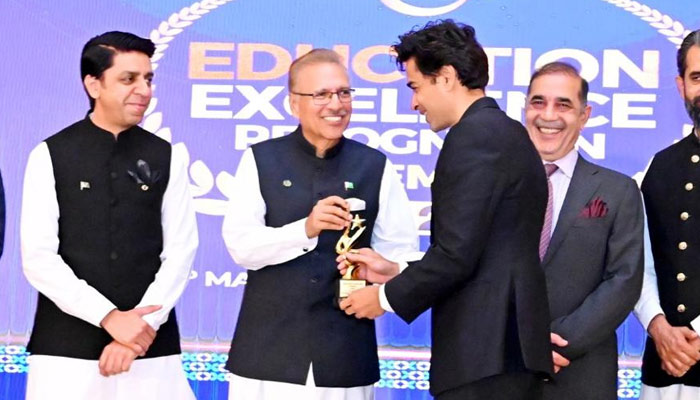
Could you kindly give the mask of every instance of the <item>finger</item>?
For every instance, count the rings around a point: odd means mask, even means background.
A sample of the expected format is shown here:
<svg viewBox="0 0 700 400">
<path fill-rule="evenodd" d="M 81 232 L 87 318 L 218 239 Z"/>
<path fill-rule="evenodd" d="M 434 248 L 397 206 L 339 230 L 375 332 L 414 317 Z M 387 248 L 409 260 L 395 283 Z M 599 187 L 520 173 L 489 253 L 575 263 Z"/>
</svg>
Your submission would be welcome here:
<svg viewBox="0 0 700 400">
<path fill-rule="evenodd" d="M 674 370 L 680 373 L 685 370 L 689 368 L 689 366 L 686 362 L 681 360 L 677 358 L 673 358 L 669 360 L 669 362 Z"/>
<path fill-rule="evenodd" d="M 107 355 L 106 354 L 107 350 L 103 350 L 103 352 L 100 357 L 98 364 L 99 371 L 102 376 L 108 376 L 105 368 L 106 364 Z"/>
<path fill-rule="evenodd" d="M 320 223 L 324 223 L 333 225 L 337 225 L 345 227 L 350 223 L 348 218 L 346 218 L 342 215 L 335 214 L 335 213 L 324 212 L 317 215 L 317 221 Z"/>
<path fill-rule="evenodd" d="M 564 339 L 559 335 L 555 333 L 550 333 L 550 337 L 551 343 L 560 347 L 563 347 L 568 345 L 568 341 Z"/>
<path fill-rule="evenodd" d="M 149 314 L 150 314 L 159 310 L 162 308 L 162 305 L 148 305 L 150 306 L 146 306 L 135 308 L 133 310 L 137 315 L 142 316 Z"/>
<path fill-rule="evenodd" d="M 156 336 L 156 332 L 155 330 L 150 324 L 146 323 L 145 333 L 150 340 L 149 344 L 154 340 Z"/>
<path fill-rule="evenodd" d="M 552 353 L 554 364 L 559 366 L 561 367 L 565 367 L 570 365 L 570 361 L 566 358 L 562 356 L 558 353 L 554 351 Z"/>
<path fill-rule="evenodd" d="M 105 368 L 108 377 L 109 376 L 114 375 L 116 368 L 116 358 L 113 352 L 110 352 L 110 353 L 107 360 Z"/>
<path fill-rule="evenodd" d="M 367 266 L 371 266 L 372 264 L 373 258 L 365 254 L 359 253 L 348 253 L 350 252 L 344 254 L 347 260 L 354 264 L 362 264 Z"/>
<path fill-rule="evenodd" d="M 135 343 L 131 343 L 129 344 L 124 344 L 128 347 L 133 351 L 138 354 L 144 353 L 147 351 L 143 347 Z"/>
<path fill-rule="evenodd" d="M 350 298 L 344 298 L 339 304 L 341 310 L 345 310 L 346 308 L 350 307 L 351 303 L 349 299 Z"/>
<path fill-rule="evenodd" d="M 675 348 L 671 350 L 669 357 L 673 359 L 674 358 L 689 366 L 695 365 L 696 361 L 697 352 L 690 346 L 685 343 L 681 343 Z"/>
<path fill-rule="evenodd" d="M 561 369 L 562 368 L 556 365 L 554 365 L 554 372 L 555 374 L 559 372 Z"/>
<path fill-rule="evenodd" d="M 346 314 L 350 316 L 355 314 L 356 312 L 353 307 L 352 305 L 348 305 L 344 310 Z"/>
<path fill-rule="evenodd" d="M 325 230 L 336 230 L 336 231 L 345 229 L 345 227 L 344 223 L 340 224 L 332 223 L 321 221 L 315 221 L 317 222 L 313 223 L 313 227 L 319 232 Z"/>
<path fill-rule="evenodd" d="M 335 196 L 330 196 L 320 200 L 317 204 L 330 205 L 335 205 L 344 209 L 345 210 L 349 211 L 350 206 L 349 205 L 349 204 L 346 200 L 341 197 L 337 196 L 333 195 Z"/>
<path fill-rule="evenodd" d="M 379 254 L 372 249 L 371 248 L 363 247 L 365 248 L 356 249 L 356 254 L 360 253 L 359 254 L 370 257 L 373 256 L 379 256 Z"/>
<path fill-rule="evenodd" d="M 130 369 L 131 364 L 133 360 L 133 358 L 128 356 L 125 356 L 122 361 L 121 366 L 121 371 L 124 372 L 128 372 Z"/>
<path fill-rule="evenodd" d="M 696 338 L 698 338 L 698 334 L 694 331 L 686 327 L 680 327 L 680 331 L 687 340 L 692 340 Z"/>
<path fill-rule="evenodd" d="M 314 207 L 314 213 L 319 215 L 324 214 L 332 214 L 337 216 L 343 219 L 348 221 L 352 218 L 351 214 L 347 209 L 335 204 L 320 204 Z"/>
<path fill-rule="evenodd" d="M 143 352 L 147 351 L 148 347 L 150 347 L 150 345 L 146 339 L 142 336 L 138 336 L 135 340 L 134 343 L 139 346 L 140 346 Z"/>
</svg>

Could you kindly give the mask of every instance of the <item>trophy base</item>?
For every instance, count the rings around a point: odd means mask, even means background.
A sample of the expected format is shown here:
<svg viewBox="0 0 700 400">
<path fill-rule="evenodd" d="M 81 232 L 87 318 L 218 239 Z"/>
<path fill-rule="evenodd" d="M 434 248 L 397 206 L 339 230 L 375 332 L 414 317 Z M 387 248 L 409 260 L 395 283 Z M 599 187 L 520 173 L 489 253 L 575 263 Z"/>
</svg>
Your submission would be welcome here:
<svg viewBox="0 0 700 400">
<path fill-rule="evenodd" d="M 336 297 L 339 301 L 344 299 L 348 297 L 351 293 L 359 289 L 363 288 L 367 286 L 367 281 L 358 279 L 341 279 L 337 281 L 336 290 Z"/>
</svg>

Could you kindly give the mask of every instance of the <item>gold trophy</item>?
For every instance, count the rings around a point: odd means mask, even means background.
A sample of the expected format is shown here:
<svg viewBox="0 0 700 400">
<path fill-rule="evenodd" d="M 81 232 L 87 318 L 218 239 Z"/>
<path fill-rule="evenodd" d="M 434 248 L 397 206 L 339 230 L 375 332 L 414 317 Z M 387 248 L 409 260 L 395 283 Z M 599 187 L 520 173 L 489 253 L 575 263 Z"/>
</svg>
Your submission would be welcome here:
<svg viewBox="0 0 700 400">
<path fill-rule="evenodd" d="M 346 260 L 347 267 L 347 271 L 338 281 L 336 288 L 336 295 L 338 302 L 346 298 L 354 291 L 365 287 L 368 283 L 363 279 L 358 279 L 359 270 L 357 266 Z M 360 218 L 359 214 L 356 213 L 350 224 L 345 230 L 343 234 L 337 243 L 335 249 L 338 255 L 342 255 L 349 252 L 357 252 L 352 248 L 366 228 L 363 224 L 365 220 Z"/>
</svg>

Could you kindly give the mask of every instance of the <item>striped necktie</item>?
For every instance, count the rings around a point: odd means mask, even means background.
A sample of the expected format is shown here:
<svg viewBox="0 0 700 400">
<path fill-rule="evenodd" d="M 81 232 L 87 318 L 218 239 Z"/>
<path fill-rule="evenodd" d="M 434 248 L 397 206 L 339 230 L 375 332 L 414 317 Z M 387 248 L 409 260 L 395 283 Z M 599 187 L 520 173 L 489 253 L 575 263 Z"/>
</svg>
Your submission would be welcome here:
<svg viewBox="0 0 700 400">
<path fill-rule="evenodd" d="M 540 260 L 543 260 L 550 242 L 552 230 L 553 214 L 553 189 L 550 177 L 558 168 L 557 164 L 549 163 L 544 165 L 546 172 L 547 178 L 548 196 L 545 217 L 540 239 L 539 252 Z"/>
</svg>

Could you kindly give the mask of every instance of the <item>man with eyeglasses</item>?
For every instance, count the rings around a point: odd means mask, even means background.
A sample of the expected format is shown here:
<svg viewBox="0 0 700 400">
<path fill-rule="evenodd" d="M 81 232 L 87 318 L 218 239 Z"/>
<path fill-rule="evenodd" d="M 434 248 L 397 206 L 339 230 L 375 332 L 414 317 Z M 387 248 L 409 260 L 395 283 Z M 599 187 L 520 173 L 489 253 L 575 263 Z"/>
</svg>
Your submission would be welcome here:
<svg viewBox="0 0 700 400">
<path fill-rule="evenodd" d="M 360 215 L 366 228 L 355 247 L 371 247 L 389 259 L 396 260 L 397 254 L 414 253 L 418 250 L 418 239 L 407 196 L 392 165 L 382 153 L 342 136 L 350 121 L 352 94 L 347 71 L 340 56 L 331 50 L 316 49 L 294 61 L 289 70 L 290 108 L 301 124 L 290 135 L 256 144 L 243 153 L 236 176 L 237 194 L 231 201 L 223 223 L 223 237 L 234 260 L 249 271 L 247 283 L 227 365 L 232 374 L 229 399 L 328 399 L 361 400 L 373 398 L 373 383 L 380 379 L 374 322 L 370 320 L 358 320 L 341 312 L 335 300 L 335 286 L 338 279 L 335 246 L 353 216 Z"/>
</svg>

